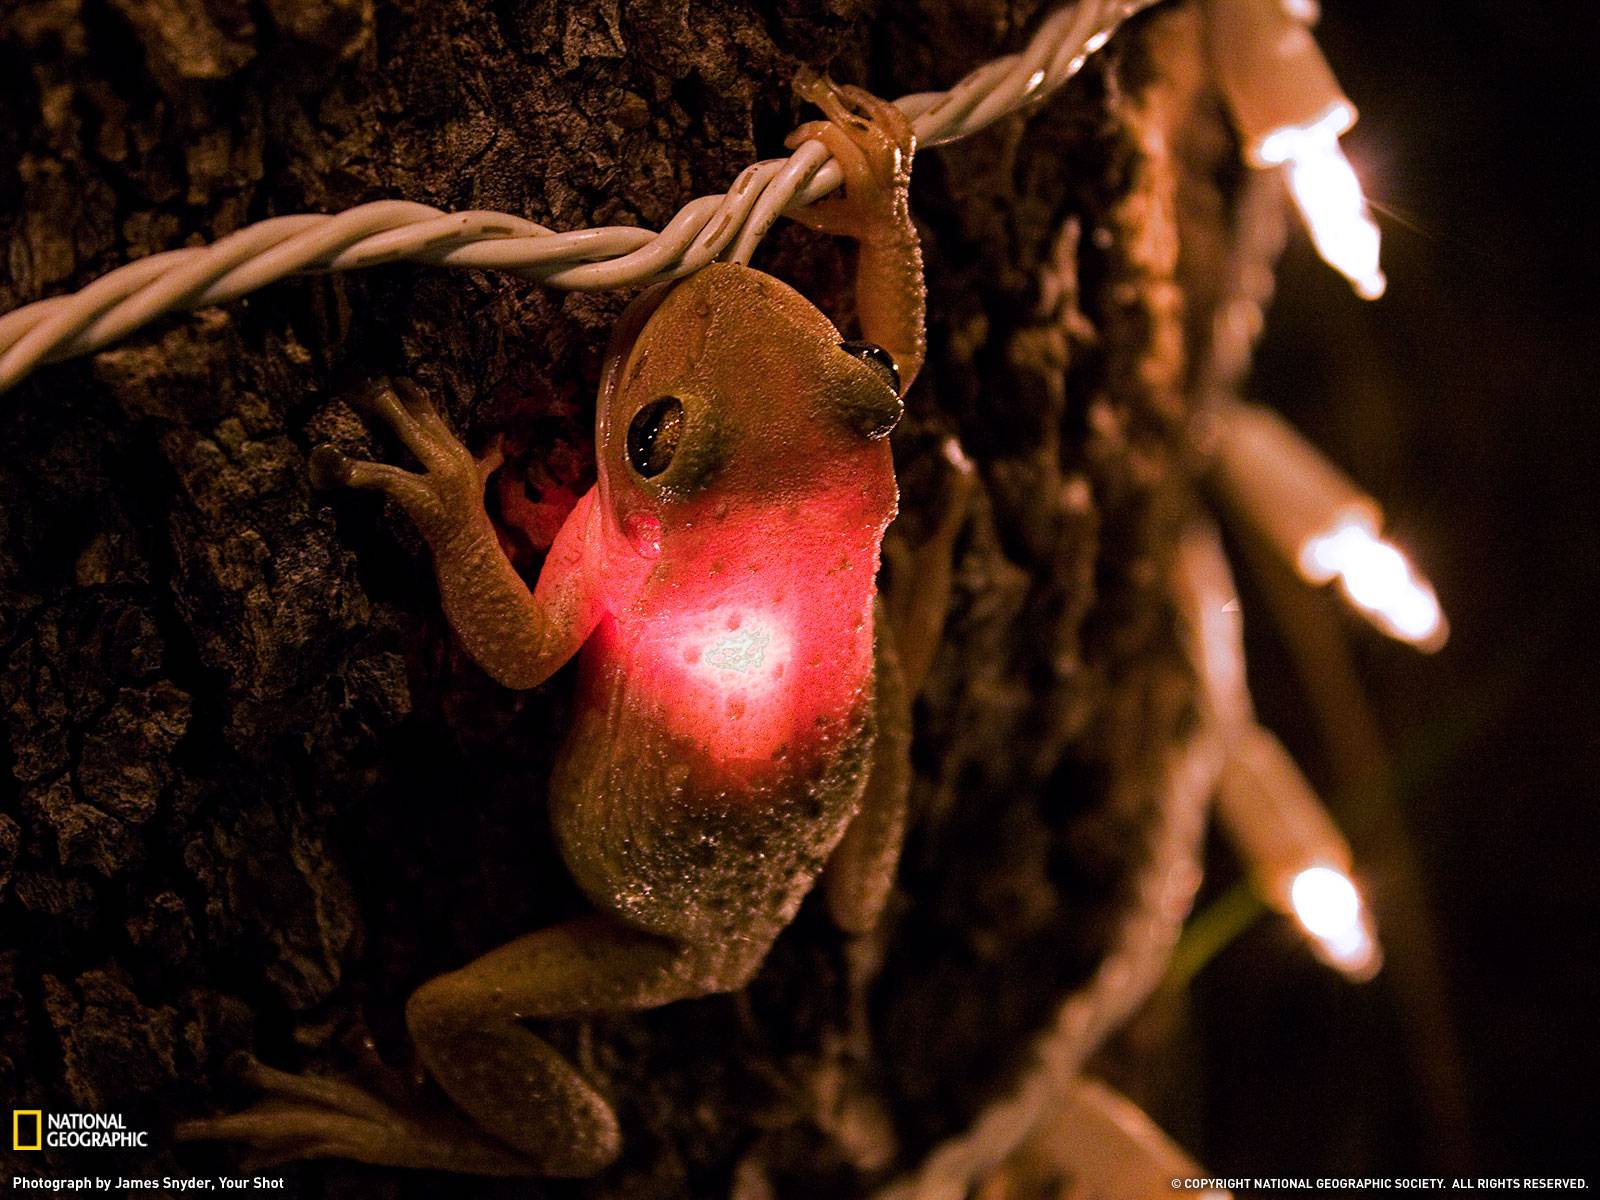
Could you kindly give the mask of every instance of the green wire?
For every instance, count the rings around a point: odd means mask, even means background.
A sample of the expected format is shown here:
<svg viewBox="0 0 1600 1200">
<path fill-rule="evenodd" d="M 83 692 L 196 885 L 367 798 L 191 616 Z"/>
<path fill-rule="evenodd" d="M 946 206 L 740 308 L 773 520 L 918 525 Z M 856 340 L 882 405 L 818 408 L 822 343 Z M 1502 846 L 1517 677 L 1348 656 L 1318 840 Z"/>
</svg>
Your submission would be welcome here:
<svg viewBox="0 0 1600 1200">
<path fill-rule="evenodd" d="M 1268 909 L 1242 879 L 1191 918 L 1178 940 L 1162 984 L 1163 989 L 1184 989 L 1213 958 L 1253 925 Z"/>
</svg>

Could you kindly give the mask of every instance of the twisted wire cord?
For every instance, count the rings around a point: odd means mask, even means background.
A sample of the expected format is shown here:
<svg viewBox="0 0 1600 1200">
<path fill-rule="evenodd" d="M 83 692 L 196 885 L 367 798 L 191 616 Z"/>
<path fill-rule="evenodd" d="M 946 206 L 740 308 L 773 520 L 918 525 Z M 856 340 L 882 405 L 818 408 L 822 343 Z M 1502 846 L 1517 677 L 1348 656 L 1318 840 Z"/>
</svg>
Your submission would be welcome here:
<svg viewBox="0 0 1600 1200">
<path fill-rule="evenodd" d="M 35 302 L 0 317 L 0 392 L 8 390 L 39 365 L 99 350 L 163 315 L 231 301 L 292 274 L 343 271 L 402 261 L 438 266 L 496 269 L 562 289 L 596 291 L 647 284 L 688 274 L 718 258 L 745 263 L 781 215 L 823 199 L 843 183 L 840 168 L 820 142 L 811 139 L 786 159 L 764 160 L 745 169 L 725 194 L 700 197 L 686 204 L 660 232 L 616 225 L 560 233 L 518 216 L 488 211 L 449 212 L 400 199 L 371 202 L 336 215 L 300 214 L 272 218 L 238 230 L 210 245 L 156 253 L 112 271 L 76 293 Z M 1156 0 L 1081 0 L 1050 15 L 1023 51 L 987 62 L 948 91 L 904 95 L 895 103 L 911 120 L 920 146 L 937 146 L 969 135 L 1059 89 L 1123 22 Z"/>
<path fill-rule="evenodd" d="M 1185 742 L 1168 753 L 1159 785 L 1159 813 L 1145 840 L 1145 859 L 1135 878 L 1125 917 L 1120 921 L 1111 949 L 1088 982 L 1061 1003 L 1053 1020 L 1032 1046 L 1032 1063 L 1011 1091 L 984 1109 L 965 1131 L 935 1146 L 914 1171 L 877 1192 L 873 1200 L 963 1200 L 1018 1147 L 1074 1084 L 1092 1053 L 1148 999 L 1160 982 L 1200 881 L 1203 834 L 1225 755 L 1226 733 L 1215 714 L 1202 705 L 1199 727 Z"/>
<path fill-rule="evenodd" d="M 1179 620 L 1180 646 L 1199 685 L 1196 729 L 1166 755 L 1158 788 L 1158 813 L 1144 839 L 1144 854 L 1110 950 L 1087 983 L 1060 1003 L 1053 1020 L 1034 1042 L 1030 1066 L 1010 1090 L 983 1110 L 966 1130 L 936 1146 L 911 1173 L 879 1191 L 873 1200 L 962 1200 L 1024 1142 L 1074 1085 L 1090 1056 L 1150 998 L 1166 970 L 1201 879 L 1203 840 L 1220 774 L 1239 732 L 1254 722 L 1245 677 L 1243 636 L 1236 621 L 1218 629 L 1218 614 L 1226 618 L 1237 598 L 1219 534 L 1208 520 L 1198 517 L 1183 538 L 1167 583 Z"/>
</svg>

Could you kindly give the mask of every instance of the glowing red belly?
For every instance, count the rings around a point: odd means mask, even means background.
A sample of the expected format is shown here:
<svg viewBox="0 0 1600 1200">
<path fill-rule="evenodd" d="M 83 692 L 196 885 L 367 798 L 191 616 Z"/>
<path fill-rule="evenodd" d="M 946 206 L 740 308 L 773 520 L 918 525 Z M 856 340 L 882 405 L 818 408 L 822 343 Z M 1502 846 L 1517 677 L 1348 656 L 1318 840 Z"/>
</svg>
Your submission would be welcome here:
<svg viewBox="0 0 1600 1200">
<path fill-rule="evenodd" d="M 620 659 L 628 678 L 628 703 L 649 711 L 671 738 L 688 740 L 706 760 L 741 775 L 821 752 L 859 723 L 872 667 L 872 606 L 878 547 L 875 531 L 864 530 L 852 543 L 798 534 L 786 543 L 738 546 L 705 564 L 704 570 L 680 569 L 652 582 L 650 598 L 606 633 L 614 642 L 603 651 Z"/>
</svg>

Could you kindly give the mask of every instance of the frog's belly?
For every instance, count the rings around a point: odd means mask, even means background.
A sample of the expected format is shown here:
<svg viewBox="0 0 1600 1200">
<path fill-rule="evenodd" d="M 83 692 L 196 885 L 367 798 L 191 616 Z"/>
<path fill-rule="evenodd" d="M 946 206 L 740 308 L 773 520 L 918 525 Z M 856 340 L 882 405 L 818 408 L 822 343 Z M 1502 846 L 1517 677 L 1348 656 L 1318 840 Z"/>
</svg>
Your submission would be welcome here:
<svg viewBox="0 0 1600 1200">
<path fill-rule="evenodd" d="M 814 721 L 815 742 L 767 763 L 728 763 L 709 760 L 701 746 L 673 731 L 647 699 L 630 693 L 627 671 L 602 661 L 586 663 L 578 713 L 551 781 L 550 808 L 555 837 L 574 878 L 595 904 L 642 929 L 695 942 L 738 937 L 771 937 L 788 922 L 861 804 L 874 732 L 867 717 L 870 679 L 853 705 Z"/>
</svg>

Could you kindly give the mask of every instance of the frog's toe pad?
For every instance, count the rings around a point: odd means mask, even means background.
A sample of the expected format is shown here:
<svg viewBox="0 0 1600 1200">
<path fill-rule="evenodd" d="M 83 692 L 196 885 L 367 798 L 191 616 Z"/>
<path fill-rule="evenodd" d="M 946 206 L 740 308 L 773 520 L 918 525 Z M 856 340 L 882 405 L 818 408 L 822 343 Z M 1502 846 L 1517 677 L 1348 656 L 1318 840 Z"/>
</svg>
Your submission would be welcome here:
<svg viewBox="0 0 1600 1200">
<path fill-rule="evenodd" d="M 320 444 L 314 448 L 310 457 L 310 474 L 313 486 L 320 490 L 332 490 L 349 485 L 353 472 L 353 461 L 345 454 L 330 444 Z"/>
<path fill-rule="evenodd" d="M 260 1168 L 297 1160 L 340 1157 L 369 1162 L 386 1162 L 390 1132 L 376 1122 L 331 1111 L 318 1105 L 267 1099 L 239 1113 L 180 1122 L 173 1131 L 178 1141 L 227 1141 L 240 1143 L 248 1148 L 244 1158 L 250 1166 Z"/>
</svg>

